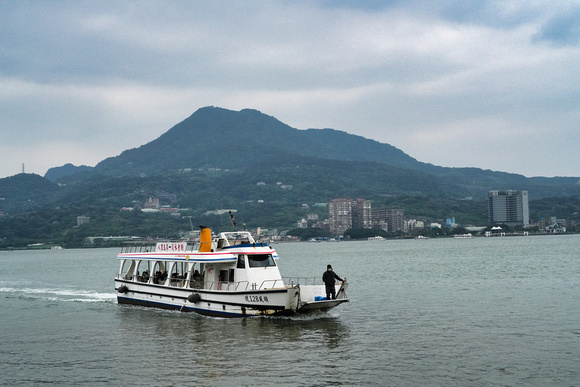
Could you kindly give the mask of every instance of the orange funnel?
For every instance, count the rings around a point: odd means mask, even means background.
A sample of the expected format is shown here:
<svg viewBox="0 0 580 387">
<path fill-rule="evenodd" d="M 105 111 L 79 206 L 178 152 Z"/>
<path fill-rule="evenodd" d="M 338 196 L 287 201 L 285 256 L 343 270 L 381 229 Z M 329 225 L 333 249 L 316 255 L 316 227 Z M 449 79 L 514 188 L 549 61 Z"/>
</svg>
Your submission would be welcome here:
<svg viewBox="0 0 580 387">
<path fill-rule="evenodd" d="M 212 239 L 211 238 L 211 232 L 210 228 L 202 226 L 199 227 L 201 227 L 200 236 L 200 246 L 199 251 L 202 252 L 211 252 Z"/>
</svg>

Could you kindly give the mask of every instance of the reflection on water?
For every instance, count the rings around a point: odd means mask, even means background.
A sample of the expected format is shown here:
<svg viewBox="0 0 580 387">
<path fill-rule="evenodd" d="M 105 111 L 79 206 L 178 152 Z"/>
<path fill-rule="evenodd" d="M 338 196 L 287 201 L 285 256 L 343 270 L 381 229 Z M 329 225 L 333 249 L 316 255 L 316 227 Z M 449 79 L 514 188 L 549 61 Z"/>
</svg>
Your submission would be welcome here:
<svg viewBox="0 0 580 387">
<path fill-rule="evenodd" d="M 286 317 L 258 317 L 238 319 L 224 319 L 184 313 L 131 306 L 118 306 L 115 313 L 120 345 L 137 353 L 150 353 L 156 360 L 148 365 L 148 377 L 163 383 L 164 368 L 170 363 L 174 374 L 171 379 L 191 383 L 196 380 L 218 380 L 226 385 L 229 380 L 238 382 L 246 380 L 249 385 L 262 378 L 265 385 L 272 373 L 295 381 L 303 377 L 296 373 L 296 366 L 310 367 L 324 365 L 334 368 L 337 361 L 343 362 L 348 358 L 351 336 L 349 329 L 337 316 L 327 313 Z M 142 365 L 136 364 L 129 354 L 125 353 L 125 365 L 142 369 Z"/>
<path fill-rule="evenodd" d="M 195 343 L 191 350 L 196 352 L 218 347 L 227 347 L 229 343 L 242 339 L 245 346 L 262 345 L 266 337 L 271 342 L 281 345 L 288 343 L 309 341 L 333 348 L 340 346 L 350 339 L 349 328 L 342 322 L 340 318 L 329 313 L 317 313 L 305 315 L 278 317 L 258 317 L 235 319 L 226 319 L 203 316 L 196 314 L 162 310 L 141 307 L 118 305 L 116 313 L 118 320 L 119 331 L 130 341 L 136 340 L 136 336 L 157 346 L 173 345 L 177 342 L 182 344 Z"/>
</svg>

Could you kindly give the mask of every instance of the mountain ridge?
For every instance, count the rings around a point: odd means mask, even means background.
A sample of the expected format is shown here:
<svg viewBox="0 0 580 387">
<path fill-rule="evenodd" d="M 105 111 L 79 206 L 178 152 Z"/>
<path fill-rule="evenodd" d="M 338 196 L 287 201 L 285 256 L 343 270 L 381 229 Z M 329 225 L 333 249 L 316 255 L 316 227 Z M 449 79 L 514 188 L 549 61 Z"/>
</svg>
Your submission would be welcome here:
<svg viewBox="0 0 580 387">
<path fill-rule="evenodd" d="M 395 147 L 333 129 L 311 129 L 301 130 L 293 128 L 272 117 L 252 109 L 244 109 L 238 112 L 221 108 L 207 107 L 198 110 L 189 117 L 174 126 L 154 140 L 137 148 L 124 151 L 118 156 L 106 159 L 96 165 L 95 170 L 100 173 L 125 175 L 144 173 L 148 175 L 186 168 L 214 167 L 225 168 L 238 168 L 245 164 L 251 167 L 269 162 L 274 158 L 311 157 L 351 161 L 373 161 L 399 167 L 418 169 L 419 162 Z M 172 152 L 172 159 L 161 160 L 167 156 L 157 157 L 155 154 Z"/>
<path fill-rule="evenodd" d="M 474 190 L 499 189 L 518 189 L 513 186 L 547 186 L 574 187 L 580 178 L 572 177 L 527 177 L 517 174 L 469 167 L 461 168 L 443 167 L 421 162 L 393 146 L 335 129 L 299 129 L 293 128 L 273 117 L 254 109 L 231 110 L 218 107 L 208 106 L 199 109 L 152 141 L 135 148 L 126 150 L 117 156 L 108 158 L 95 165 L 92 172 L 112 176 L 149 176 L 172 173 L 185 169 L 215 168 L 230 169 L 248 169 L 263 168 L 276 163 L 293 162 L 300 158 L 361 162 L 373 162 L 399 168 L 421 171 L 441 179 L 448 184 L 470 187 Z M 49 170 L 45 176 L 56 175 L 60 166 Z"/>
</svg>

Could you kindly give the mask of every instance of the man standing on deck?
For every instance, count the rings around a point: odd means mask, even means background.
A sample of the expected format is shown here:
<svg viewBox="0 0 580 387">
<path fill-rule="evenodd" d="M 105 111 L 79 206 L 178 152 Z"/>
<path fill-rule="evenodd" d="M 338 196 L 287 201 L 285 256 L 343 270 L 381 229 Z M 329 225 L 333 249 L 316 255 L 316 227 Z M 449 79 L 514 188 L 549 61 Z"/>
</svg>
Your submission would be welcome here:
<svg viewBox="0 0 580 387">
<path fill-rule="evenodd" d="M 336 299 L 335 284 L 335 278 L 344 283 L 344 280 L 339 277 L 333 270 L 331 264 L 327 265 L 327 266 L 327 271 L 323 273 L 322 279 L 326 286 L 326 298 L 329 300 Z M 332 298 L 330 297 L 332 294 Z"/>
</svg>

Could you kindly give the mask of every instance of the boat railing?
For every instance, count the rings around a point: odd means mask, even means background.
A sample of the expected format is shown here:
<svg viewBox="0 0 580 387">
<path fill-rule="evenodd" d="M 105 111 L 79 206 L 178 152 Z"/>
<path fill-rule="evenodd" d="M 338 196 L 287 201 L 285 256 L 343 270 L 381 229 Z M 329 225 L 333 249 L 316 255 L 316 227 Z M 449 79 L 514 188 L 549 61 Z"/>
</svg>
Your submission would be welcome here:
<svg viewBox="0 0 580 387">
<path fill-rule="evenodd" d="M 208 281 L 204 282 L 200 281 L 189 281 L 189 288 L 212 290 L 229 291 L 247 291 L 254 290 L 277 289 L 298 286 L 298 281 L 283 279 L 277 279 L 275 280 L 265 280 L 261 283 L 251 283 L 248 281 L 230 282 L 224 281 Z M 159 285 L 163 285 L 173 287 L 185 287 L 188 281 L 182 278 L 169 278 Z M 124 275 L 117 274 L 115 278 L 145 283 L 149 283 L 152 281 L 150 277 L 146 279 L 141 276 Z M 300 284 L 315 284 L 315 279 L 313 278 L 308 281 L 301 281 Z"/>
<path fill-rule="evenodd" d="M 170 278 L 169 281 L 169 286 L 176 287 L 184 287 L 186 282 L 186 280 L 182 278 Z"/>
<path fill-rule="evenodd" d="M 156 247 L 155 243 L 135 242 L 126 242 L 122 245 L 121 250 L 121 254 L 135 253 L 154 252 Z"/>
<path fill-rule="evenodd" d="M 247 290 L 251 287 L 248 281 L 231 282 L 223 281 L 212 282 L 208 281 L 206 284 L 206 289 L 212 290 L 231 291 L 242 291 Z"/>
<path fill-rule="evenodd" d="M 288 287 L 286 283 L 282 278 L 277 280 L 264 280 L 261 284 L 255 283 L 251 283 L 247 281 L 232 282 L 220 281 L 213 282 L 208 280 L 205 284 L 204 289 L 210 290 L 231 291 L 239 291 L 260 290 L 282 288 Z"/>
<path fill-rule="evenodd" d="M 189 281 L 189 287 L 195 289 L 203 289 L 205 286 L 205 284 L 203 280 L 199 279 L 193 279 Z"/>
<path fill-rule="evenodd" d="M 121 254 L 140 253 L 157 252 L 157 245 L 164 245 L 158 241 L 131 241 L 129 242 L 124 242 L 121 248 Z M 185 247 L 183 251 L 194 251 L 195 246 L 195 242 L 191 241 L 167 241 L 166 244 L 178 244 L 186 243 Z"/>
<path fill-rule="evenodd" d="M 216 281 L 206 281 L 204 284 L 203 289 L 210 290 L 232 291 L 243 290 L 247 289 L 247 284 L 244 286 L 245 281 L 241 282 Z"/>
<path fill-rule="evenodd" d="M 260 290 L 265 289 L 286 288 L 287 286 L 286 282 L 282 279 L 278 279 L 274 280 L 264 280 L 258 289 Z"/>
<path fill-rule="evenodd" d="M 303 285 L 307 286 L 318 285 L 322 284 L 322 280 L 316 277 L 285 277 L 284 280 L 287 285 L 288 283 L 288 286 Z"/>
</svg>

